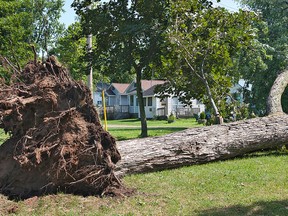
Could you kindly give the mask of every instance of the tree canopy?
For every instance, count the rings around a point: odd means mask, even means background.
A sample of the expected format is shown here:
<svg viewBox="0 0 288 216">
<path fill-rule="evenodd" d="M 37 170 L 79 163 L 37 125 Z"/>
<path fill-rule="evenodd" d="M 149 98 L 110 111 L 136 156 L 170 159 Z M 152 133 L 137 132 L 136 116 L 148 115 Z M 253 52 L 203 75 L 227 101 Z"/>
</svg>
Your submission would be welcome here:
<svg viewBox="0 0 288 216">
<path fill-rule="evenodd" d="M 252 92 L 251 99 L 255 106 L 255 110 L 260 111 L 263 115 L 266 111 L 266 99 L 269 93 L 271 87 L 278 74 L 288 66 L 288 26 L 288 4 L 286 0 L 238 0 L 238 2 L 259 14 L 266 23 L 267 34 L 259 34 L 259 41 L 262 45 L 261 50 L 271 58 L 263 58 L 262 66 L 255 64 L 255 56 L 253 62 L 250 61 L 252 67 L 246 67 L 246 72 L 244 72 L 244 78 L 252 84 Z M 288 88 L 282 96 L 282 105 L 285 112 L 288 112 Z M 243 59 L 248 63 L 247 59 Z M 254 70 L 254 74 L 250 72 Z"/>
<path fill-rule="evenodd" d="M 0 55 L 9 59 L 17 66 L 19 70 L 25 61 L 31 57 L 32 50 L 29 47 L 29 42 L 31 38 L 32 29 L 31 25 L 32 21 L 32 17 L 29 11 L 23 9 L 27 7 L 27 1 L 23 0 L 19 1 L 13 0 L 0 0 Z M 8 74 L 4 73 L 4 69 L 0 67 L 1 76 L 7 79 Z M 9 66 L 0 63 L 2 67 Z"/>
<path fill-rule="evenodd" d="M 2 59 L 4 58 L 9 59 L 9 63 L 13 64 L 20 70 L 23 65 L 27 63 L 27 61 L 33 58 L 33 53 L 31 48 L 31 44 L 35 47 L 36 51 L 43 50 L 47 51 L 48 47 L 53 45 L 55 36 L 63 31 L 63 26 L 59 22 L 60 15 L 65 1 L 61 0 L 51 0 L 47 1 L 41 0 L 33 1 L 35 0 L 0 0 L 0 54 L 2 58 L 0 70 L 1 71 L 0 75 L 9 80 L 9 73 L 5 72 L 3 67 L 7 67 L 7 61 Z"/>
<path fill-rule="evenodd" d="M 87 69 L 87 65 L 85 61 L 86 49 L 86 38 L 82 34 L 82 28 L 80 22 L 76 22 L 70 25 L 64 32 L 62 36 L 58 38 L 57 42 L 52 50 L 50 50 L 50 53 L 56 55 L 60 61 L 62 63 L 68 68 L 71 74 L 75 79 L 80 80 L 84 80 L 86 79 L 84 71 Z"/>
<path fill-rule="evenodd" d="M 120 74 L 129 72 L 136 74 L 137 90 L 137 95 L 139 103 L 142 131 L 141 136 L 147 136 L 147 126 L 141 84 L 142 77 L 149 78 L 152 64 L 156 65 L 161 62 L 161 49 L 164 42 L 163 33 L 167 26 L 167 10 L 168 1 L 138 0 L 133 1 L 123 0 L 111 1 L 100 4 L 95 7 L 91 6 L 89 10 L 87 7 L 92 2 L 88 1 L 74 1 L 73 5 L 76 9 L 77 13 L 81 15 L 85 34 L 91 33 L 96 37 L 97 45 L 93 50 L 93 66 L 99 70 L 103 70 L 107 73 L 116 73 Z"/>
<path fill-rule="evenodd" d="M 30 0 L 30 4 L 32 4 L 32 11 L 31 11 L 33 19 L 33 29 L 32 42 L 38 46 L 38 48 L 47 53 L 49 48 L 51 48 L 59 35 L 61 35 L 64 29 L 64 24 L 61 24 L 59 21 L 64 4 L 64 0 L 41 0 L 33 1 L 35 0 Z"/>
<path fill-rule="evenodd" d="M 239 12 L 231 13 L 223 8 L 215 8 L 207 6 L 205 7 L 197 1 L 177 1 L 171 6 L 172 14 L 167 32 L 168 49 L 169 55 L 163 56 L 163 60 L 165 68 L 163 71 L 169 81 L 166 86 L 164 93 L 173 93 L 180 97 L 184 102 L 189 104 L 192 98 L 200 99 L 214 110 L 215 115 L 220 115 L 219 107 L 223 101 L 225 102 L 233 83 L 237 83 L 239 79 L 240 75 L 234 68 L 237 53 L 246 49 L 254 37 L 256 33 L 251 25 L 251 21 L 257 18 L 253 13 L 240 10 Z"/>
</svg>

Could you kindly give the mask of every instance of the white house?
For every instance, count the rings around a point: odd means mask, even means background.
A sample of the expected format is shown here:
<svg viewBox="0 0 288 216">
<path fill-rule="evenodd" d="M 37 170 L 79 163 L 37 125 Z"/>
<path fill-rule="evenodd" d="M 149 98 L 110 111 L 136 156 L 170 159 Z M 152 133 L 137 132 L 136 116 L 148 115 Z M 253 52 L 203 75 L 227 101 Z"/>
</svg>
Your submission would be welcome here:
<svg viewBox="0 0 288 216">
<path fill-rule="evenodd" d="M 103 89 L 105 93 L 106 89 L 107 90 L 110 85 L 110 84 L 105 83 L 101 82 L 96 85 L 96 89 L 93 93 L 93 99 L 94 105 L 98 107 L 102 106 L 102 93 Z"/>
<path fill-rule="evenodd" d="M 185 105 L 180 102 L 177 97 L 167 97 L 162 100 L 158 98 L 155 92 L 156 85 L 162 85 L 166 81 L 160 80 L 142 80 L 141 85 L 143 92 L 144 104 L 145 108 L 146 118 L 153 118 L 156 116 L 166 116 L 171 113 L 175 114 L 179 116 L 193 116 L 193 114 L 198 114 L 205 110 L 205 106 L 196 100 L 192 100 L 192 105 L 189 107 L 185 107 Z M 108 108 L 111 107 L 113 111 L 129 113 L 130 117 L 136 117 L 140 118 L 139 106 L 138 99 L 136 91 L 136 81 L 129 84 L 125 83 L 112 83 L 105 91 L 106 104 Z M 100 102 L 98 101 L 94 101 L 95 105 L 99 106 Z M 100 95 L 97 92 L 93 95 Z"/>
</svg>

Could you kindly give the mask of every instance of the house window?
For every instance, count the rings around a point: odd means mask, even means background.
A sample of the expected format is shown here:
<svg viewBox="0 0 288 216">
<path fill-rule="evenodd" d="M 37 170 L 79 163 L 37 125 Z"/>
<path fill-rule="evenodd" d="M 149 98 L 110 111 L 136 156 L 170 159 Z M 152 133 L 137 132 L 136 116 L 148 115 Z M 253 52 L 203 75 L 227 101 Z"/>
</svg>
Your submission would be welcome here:
<svg viewBox="0 0 288 216">
<path fill-rule="evenodd" d="M 98 106 L 102 105 L 102 101 L 97 101 L 97 105 L 100 105 Z"/>
<path fill-rule="evenodd" d="M 148 97 L 148 106 L 152 106 L 152 97 Z"/>
<path fill-rule="evenodd" d="M 134 96 L 132 95 L 130 95 L 130 106 L 134 106 Z"/>
<path fill-rule="evenodd" d="M 143 98 L 143 101 L 145 107 L 146 105 L 146 98 Z"/>
<path fill-rule="evenodd" d="M 136 106 L 138 106 L 138 98 L 136 98 Z"/>
</svg>

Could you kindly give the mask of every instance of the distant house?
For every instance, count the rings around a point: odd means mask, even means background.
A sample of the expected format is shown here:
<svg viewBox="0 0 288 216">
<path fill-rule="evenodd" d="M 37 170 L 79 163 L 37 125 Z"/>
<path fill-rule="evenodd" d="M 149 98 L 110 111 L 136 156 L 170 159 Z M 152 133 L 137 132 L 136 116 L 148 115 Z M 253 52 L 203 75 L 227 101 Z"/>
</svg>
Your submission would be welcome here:
<svg viewBox="0 0 288 216">
<path fill-rule="evenodd" d="M 156 86 L 164 84 L 164 80 L 141 80 L 141 86 L 143 91 L 143 95 L 145 110 L 146 118 L 153 118 L 156 116 L 166 116 L 172 113 L 178 116 L 193 116 L 193 114 L 198 114 L 205 110 L 205 106 L 196 100 L 192 100 L 192 105 L 189 107 L 185 107 L 185 105 L 180 102 L 177 97 L 167 97 L 162 100 L 157 97 L 155 90 Z M 125 83 L 113 83 L 108 86 L 105 90 L 106 106 L 107 104 L 108 115 L 111 118 L 122 118 L 133 117 L 140 118 L 139 106 L 137 94 L 136 89 L 136 81 L 129 84 Z M 100 102 L 95 99 L 100 93 L 94 92 L 94 104 L 99 106 Z"/>
<path fill-rule="evenodd" d="M 130 84 L 120 83 L 112 83 L 108 88 L 105 93 L 107 98 L 106 100 L 107 106 L 114 106 L 118 105 L 122 106 L 127 106 L 128 104 L 128 97 L 125 91 L 129 85 Z"/>
<path fill-rule="evenodd" d="M 164 81 L 160 80 L 143 80 L 141 81 L 141 85 L 143 92 L 143 97 L 144 101 L 145 113 L 147 118 L 152 118 L 156 116 L 160 114 L 156 111 L 163 107 L 160 103 L 160 99 L 156 97 L 155 92 L 154 92 L 157 85 L 165 84 L 164 83 Z M 134 80 L 129 86 L 126 91 L 126 92 L 129 96 L 129 111 L 132 115 L 132 116 L 140 118 L 139 107 L 138 99 L 136 89 L 136 83 Z"/>
</svg>

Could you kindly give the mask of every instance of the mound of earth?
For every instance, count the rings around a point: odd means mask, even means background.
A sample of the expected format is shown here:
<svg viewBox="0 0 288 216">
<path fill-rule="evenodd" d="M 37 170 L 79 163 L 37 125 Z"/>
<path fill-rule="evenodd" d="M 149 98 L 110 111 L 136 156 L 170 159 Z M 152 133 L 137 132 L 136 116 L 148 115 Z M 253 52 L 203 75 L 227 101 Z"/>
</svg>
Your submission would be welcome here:
<svg viewBox="0 0 288 216">
<path fill-rule="evenodd" d="M 58 63 L 54 56 L 50 56 L 44 64 L 33 61 L 29 62 L 21 73 L 17 74 L 14 78 L 14 82 L 9 86 L 2 84 L 0 88 L 0 127 L 12 136 L 0 146 L 0 192 L 12 198 L 26 198 L 37 195 L 61 192 L 85 195 L 106 195 L 118 193 L 124 188 L 114 173 L 115 165 L 120 159 L 120 155 L 116 147 L 115 139 L 102 128 L 88 88 L 83 83 L 75 81 L 70 77 L 66 69 Z"/>
</svg>

